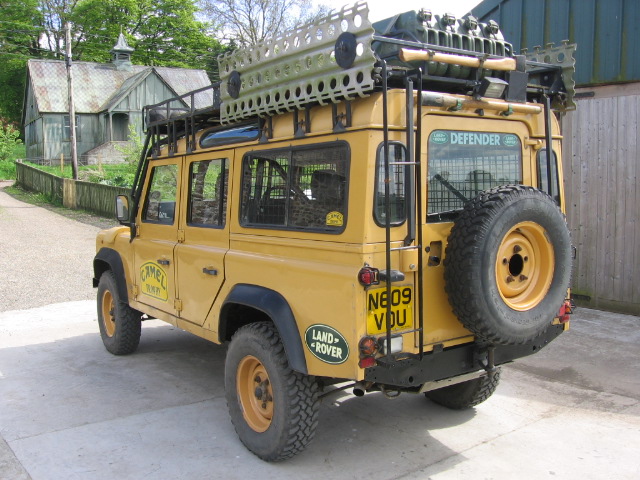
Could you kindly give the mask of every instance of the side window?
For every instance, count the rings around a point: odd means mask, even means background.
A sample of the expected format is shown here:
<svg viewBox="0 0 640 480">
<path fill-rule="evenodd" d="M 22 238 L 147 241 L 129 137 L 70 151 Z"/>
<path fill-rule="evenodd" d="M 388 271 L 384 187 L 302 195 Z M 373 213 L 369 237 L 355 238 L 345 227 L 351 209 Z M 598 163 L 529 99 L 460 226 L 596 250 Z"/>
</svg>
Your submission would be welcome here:
<svg viewBox="0 0 640 480">
<path fill-rule="evenodd" d="M 547 193 L 555 200 L 558 205 L 560 205 L 559 184 L 559 180 L 557 164 L 557 158 L 556 153 L 552 150 L 551 161 L 551 189 L 549 189 L 549 178 L 547 172 L 547 156 L 546 149 L 541 149 L 537 155 L 537 165 L 538 187 L 541 190 Z"/>
<path fill-rule="evenodd" d="M 216 159 L 193 162 L 190 167 L 190 185 L 188 206 L 187 223 L 194 226 L 213 227 L 224 227 L 226 219 L 226 191 L 228 183 L 227 159 Z"/>
<path fill-rule="evenodd" d="M 170 165 L 162 165 L 153 167 L 151 174 L 151 178 L 143 212 L 143 221 L 170 225 L 174 223 L 175 217 L 175 209 L 177 190 L 178 167 L 174 164 Z"/>
<path fill-rule="evenodd" d="M 66 114 L 63 118 L 63 141 L 70 141 L 70 116 Z M 77 114 L 75 117 L 75 123 L 76 141 L 79 142 L 81 141 L 80 121 L 81 117 Z"/>
<path fill-rule="evenodd" d="M 389 188 L 390 210 L 390 225 L 400 225 L 406 220 L 405 194 L 405 186 L 409 170 L 403 165 L 397 165 L 396 163 L 407 161 L 406 156 L 406 148 L 401 144 L 393 143 L 389 145 L 389 161 L 391 164 L 389 167 L 390 179 Z M 379 226 L 386 226 L 385 185 L 384 144 L 381 144 L 378 149 L 376 169 L 374 219 Z"/>
<path fill-rule="evenodd" d="M 348 145 L 342 143 L 316 145 L 309 147 L 253 152 L 245 156 L 243 162 L 242 202 L 240 216 L 240 221 L 243 226 L 250 226 L 289 229 L 304 229 L 337 233 L 343 231 L 346 224 L 349 163 L 349 154 Z"/>
</svg>

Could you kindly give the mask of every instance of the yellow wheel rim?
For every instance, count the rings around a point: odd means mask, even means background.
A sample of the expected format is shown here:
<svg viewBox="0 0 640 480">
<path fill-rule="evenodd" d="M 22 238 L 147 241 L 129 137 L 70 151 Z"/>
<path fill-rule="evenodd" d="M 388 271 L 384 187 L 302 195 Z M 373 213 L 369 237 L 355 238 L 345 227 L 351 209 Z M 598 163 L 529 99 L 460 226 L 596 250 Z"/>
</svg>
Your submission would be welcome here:
<svg viewBox="0 0 640 480">
<path fill-rule="evenodd" d="M 114 314 L 115 306 L 113 296 L 109 290 L 105 290 L 103 294 L 102 301 L 102 319 L 105 330 L 108 337 L 113 337 L 116 329 L 115 317 Z"/>
<path fill-rule="evenodd" d="M 544 299 L 550 288 L 554 271 L 554 249 L 547 236 L 545 229 L 535 222 L 521 222 L 510 229 L 504 237 L 498 249 L 495 268 L 497 287 L 502 298 L 508 306 L 517 311 L 527 311 L 536 306 Z"/>
<path fill-rule="evenodd" d="M 243 411 L 244 418 L 248 425 L 256 432 L 263 432 L 267 430 L 271 423 L 273 415 L 273 398 L 272 389 L 269 377 L 263 364 L 255 357 L 250 355 L 243 358 L 238 366 L 236 380 L 238 397 Z"/>
</svg>

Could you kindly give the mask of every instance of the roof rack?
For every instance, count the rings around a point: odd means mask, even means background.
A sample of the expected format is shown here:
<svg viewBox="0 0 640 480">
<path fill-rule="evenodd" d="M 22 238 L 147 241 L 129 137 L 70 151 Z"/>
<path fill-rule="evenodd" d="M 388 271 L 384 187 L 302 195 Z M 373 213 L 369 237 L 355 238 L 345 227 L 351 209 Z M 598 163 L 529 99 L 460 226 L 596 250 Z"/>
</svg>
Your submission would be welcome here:
<svg viewBox="0 0 640 480">
<path fill-rule="evenodd" d="M 506 100 L 513 102 L 537 101 L 543 95 L 552 96 L 555 109 L 562 110 L 576 108 L 572 101 L 573 87 L 574 45 L 549 46 L 548 50 L 538 49 L 528 56 L 514 55 L 512 45 L 504 40 L 496 22 L 480 23 L 472 15 L 459 19 L 447 14 L 439 17 L 426 10 L 406 12 L 373 24 L 368 19 L 369 8 L 364 1 L 331 13 L 324 18 L 249 48 L 236 50 L 218 58 L 222 81 L 213 85 L 145 108 L 145 124 L 158 135 L 170 134 L 177 148 L 177 136 L 187 135 L 187 151 L 195 150 L 195 133 L 199 125 L 231 124 L 251 118 L 271 116 L 288 111 L 297 112 L 318 104 L 335 103 L 369 95 L 387 84 L 388 88 L 403 87 L 401 82 L 394 83 L 394 71 L 421 69 L 423 89 L 446 93 L 479 94 L 482 79 L 489 77 L 501 79 L 507 85 Z M 389 82 L 381 82 L 382 70 L 389 74 Z"/>
</svg>

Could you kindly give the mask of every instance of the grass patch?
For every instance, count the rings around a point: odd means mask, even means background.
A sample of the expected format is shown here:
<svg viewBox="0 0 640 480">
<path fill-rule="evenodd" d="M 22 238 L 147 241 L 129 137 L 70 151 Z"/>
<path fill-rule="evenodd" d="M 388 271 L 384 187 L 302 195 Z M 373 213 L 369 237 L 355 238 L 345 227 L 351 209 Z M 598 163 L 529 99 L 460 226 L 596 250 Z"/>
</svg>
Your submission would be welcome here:
<svg viewBox="0 0 640 480">
<path fill-rule="evenodd" d="M 5 187 L 4 191 L 17 199 L 30 204 L 44 207 L 49 206 L 62 207 L 62 201 L 54 196 L 45 194 L 44 193 L 27 191 L 13 185 L 14 186 Z"/>
<path fill-rule="evenodd" d="M 26 150 L 24 144 L 20 144 L 14 146 L 7 160 L 0 161 L 0 180 L 15 180 L 16 176 L 15 159 L 25 158 Z"/>
<path fill-rule="evenodd" d="M 124 163 L 120 164 L 78 166 L 78 179 L 84 181 L 122 187 L 131 187 L 135 176 L 137 165 Z M 45 166 L 24 162 L 29 165 L 57 176 L 65 178 L 73 178 L 71 165 L 65 165 L 63 169 L 59 166 Z"/>
</svg>

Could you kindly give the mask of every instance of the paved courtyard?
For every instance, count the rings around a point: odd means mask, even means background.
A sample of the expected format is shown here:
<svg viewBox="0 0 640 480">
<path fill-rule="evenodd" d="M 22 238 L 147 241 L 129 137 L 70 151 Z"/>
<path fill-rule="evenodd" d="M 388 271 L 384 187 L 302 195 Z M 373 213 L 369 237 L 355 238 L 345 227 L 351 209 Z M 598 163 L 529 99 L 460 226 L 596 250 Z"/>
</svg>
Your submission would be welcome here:
<svg viewBox="0 0 640 480">
<path fill-rule="evenodd" d="M 267 465 L 248 452 L 238 440 L 228 416 L 224 398 L 223 366 L 226 349 L 158 321 L 144 322 L 140 349 L 131 356 L 115 357 L 106 352 L 101 343 L 90 280 L 93 239 L 98 228 L 75 222 L 43 209 L 16 202 L 0 190 L 0 263 L 3 272 L 0 288 L 0 479 L 213 479 L 440 479 L 640 479 L 640 347 L 640 318 L 581 309 L 573 317 L 571 329 L 538 354 L 504 367 L 501 385 L 490 400 L 469 411 L 450 411 L 420 397 L 406 394 L 390 401 L 377 392 L 357 399 L 347 391 L 324 398 L 316 438 L 306 451 L 288 462 Z"/>
</svg>

